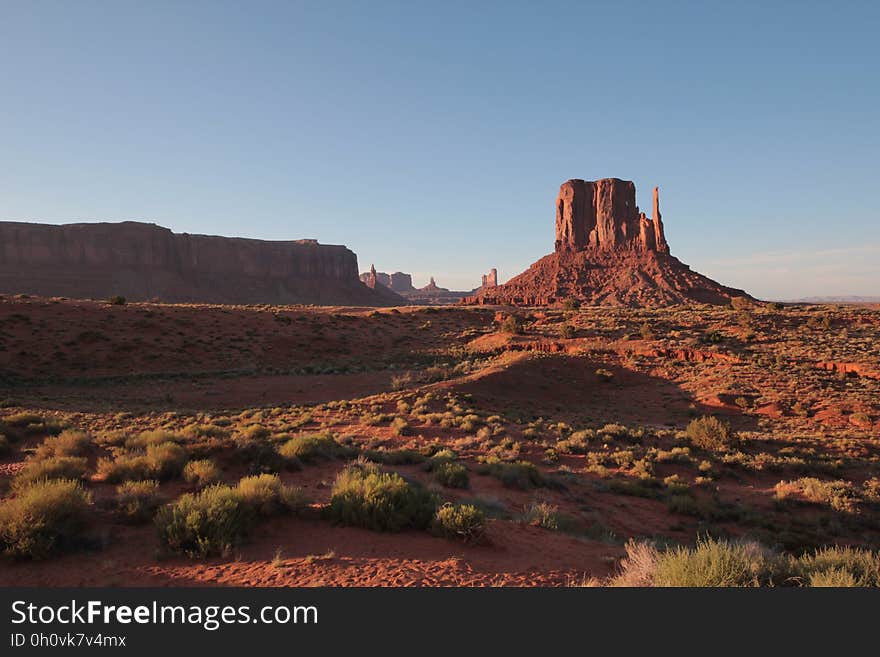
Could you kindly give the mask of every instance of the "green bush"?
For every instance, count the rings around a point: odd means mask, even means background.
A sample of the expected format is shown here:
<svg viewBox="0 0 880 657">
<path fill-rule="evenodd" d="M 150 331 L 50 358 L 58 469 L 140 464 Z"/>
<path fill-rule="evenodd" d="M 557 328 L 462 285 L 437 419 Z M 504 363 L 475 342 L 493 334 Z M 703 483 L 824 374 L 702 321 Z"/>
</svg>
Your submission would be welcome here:
<svg viewBox="0 0 880 657">
<path fill-rule="evenodd" d="M 109 483 L 116 483 L 128 480 L 143 480 L 150 479 L 167 480 L 180 475 L 187 460 L 187 452 L 183 447 L 173 442 L 163 442 L 159 443 L 148 443 L 144 452 L 124 452 L 117 455 L 114 459 L 102 458 L 98 460 L 97 469 L 98 474 L 104 477 Z"/>
<path fill-rule="evenodd" d="M 504 486 L 514 488 L 525 489 L 547 485 L 546 481 L 536 466 L 528 461 L 506 462 L 489 462 L 481 468 L 481 472 L 499 479 Z"/>
<path fill-rule="evenodd" d="M 159 483 L 154 480 L 146 480 L 142 481 L 126 481 L 117 487 L 116 509 L 128 519 L 134 521 L 146 521 L 153 517 L 157 508 L 162 504 L 162 496 L 159 490 Z"/>
<path fill-rule="evenodd" d="M 74 480 L 83 478 L 87 469 L 87 459 L 83 457 L 76 457 L 61 456 L 42 459 L 29 459 L 13 480 L 13 487 L 17 488 L 29 485 L 40 480 L 63 479 L 69 479 Z"/>
<path fill-rule="evenodd" d="M 39 459 L 45 459 L 53 457 L 65 457 L 82 456 L 88 448 L 91 442 L 90 436 L 85 432 L 74 430 L 64 430 L 60 434 L 45 439 L 37 448 L 35 452 L 35 457 Z"/>
<path fill-rule="evenodd" d="M 736 438 L 731 429 L 729 423 L 714 416 L 703 416 L 693 419 L 687 426 L 686 433 L 692 445 L 698 448 L 710 451 L 727 449 Z"/>
<path fill-rule="evenodd" d="M 237 437 L 234 442 L 235 448 L 234 459 L 246 466 L 251 473 L 267 473 L 276 472 L 285 467 L 290 465 L 292 461 L 287 461 L 279 452 L 274 444 L 264 439 L 254 439 L 243 437 Z"/>
<path fill-rule="evenodd" d="M 436 481 L 445 487 L 452 488 L 466 489 L 469 485 L 469 477 L 467 469 L 463 464 L 446 461 L 442 461 L 433 468 L 433 475 Z"/>
<path fill-rule="evenodd" d="M 195 484 L 202 487 L 218 482 L 221 478 L 221 472 L 213 460 L 209 459 L 200 459 L 187 462 L 183 470 L 183 478 L 189 483 Z"/>
<path fill-rule="evenodd" d="M 470 544 L 477 544 L 483 542 L 486 530 L 485 515 L 483 511 L 472 505 L 462 504 L 444 504 L 437 511 L 432 524 L 432 529 L 435 534 L 445 538 L 461 540 Z"/>
<path fill-rule="evenodd" d="M 501 331 L 515 335 L 523 333 L 523 324 L 521 319 L 515 315 L 508 315 L 501 323 Z"/>
<path fill-rule="evenodd" d="M 679 547 L 662 550 L 647 542 L 630 541 L 626 546 L 627 555 L 621 562 L 620 572 L 607 583 L 613 586 L 724 587 L 729 586 L 852 586 L 880 587 L 880 554 L 869 550 L 846 547 L 825 547 L 814 553 L 801 556 L 779 555 L 753 542 L 733 542 L 708 538 L 698 541 L 695 547 Z"/>
<path fill-rule="evenodd" d="M 311 463 L 322 459 L 327 460 L 345 457 L 351 455 L 352 450 L 338 442 L 332 433 L 325 432 L 313 434 L 304 434 L 293 438 L 279 447 L 278 452 L 283 458 L 289 462 L 301 461 L 307 463 Z"/>
<path fill-rule="evenodd" d="M 732 543 L 720 540 L 706 539 L 698 542 L 694 548 L 679 547 L 659 554 L 653 585 L 663 587 L 748 587 L 766 584 L 771 580 L 773 567 L 772 561 L 761 547 L 754 543 Z"/>
<path fill-rule="evenodd" d="M 79 482 L 71 480 L 44 480 L 17 489 L 15 497 L 0 504 L 0 544 L 4 553 L 13 557 L 44 558 L 57 551 L 75 546 L 80 539 L 88 519 L 91 497 L 81 486 Z"/>
<path fill-rule="evenodd" d="M 196 494 L 185 494 L 176 501 L 161 508 L 157 514 L 155 520 L 160 542 L 168 550 L 195 558 L 228 553 L 244 538 L 254 521 L 253 511 L 245 504 L 239 491 L 228 486 L 218 484 L 206 488 Z"/>
<path fill-rule="evenodd" d="M 421 463 L 425 461 L 425 456 L 421 453 L 415 450 L 409 449 L 395 449 L 391 450 L 385 449 L 380 450 L 366 450 L 362 452 L 363 457 L 370 461 L 387 465 L 411 465 Z"/>
<path fill-rule="evenodd" d="M 114 295 L 108 299 L 108 303 L 112 305 L 126 305 L 126 297 L 119 295 Z"/>
<path fill-rule="evenodd" d="M 337 477 L 333 487 L 328 513 L 331 519 L 340 524 L 358 526 L 378 531 L 398 531 L 408 528 L 424 529 L 431 523 L 438 503 L 435 496 L 418 484 L 410 484 L 398 474 L 381 472 L 376 466 L 369 464 L 354 464 L 344 469 Z"/>
<path fill-rule="evenodd" d="M 297 511 L 306 505 L 301 489 L 283 484 L 278 476 L 274 474 L 262 474 L 244 478 L 239 481 L 237 490 L 245 504 L 258 516 L 269 516 L 288 511 Z"/>
</svg>

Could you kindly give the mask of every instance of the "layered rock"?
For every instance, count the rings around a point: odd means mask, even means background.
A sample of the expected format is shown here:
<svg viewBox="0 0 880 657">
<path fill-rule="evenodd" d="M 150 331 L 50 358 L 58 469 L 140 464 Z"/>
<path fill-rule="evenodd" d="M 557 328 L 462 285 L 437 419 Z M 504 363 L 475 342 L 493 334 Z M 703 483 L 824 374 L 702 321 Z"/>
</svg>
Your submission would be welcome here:
<svg viewBox="0 0 880 657">
<path fill-rule="evenodd" d="M 482 279 L 481 288 L 485 288 L 494 287 L 498 285 L 497 268 L 491 268 L 488 274 L 483 274 Z"/>
<path fill-rule="evenodd" d="M 130 300 L 157 299 L 170 302 L 309 304 L 338 305 L 399 305 L 407 302 L 387 289 L 371 290 L 358 280 L 357 256 L 345 246 L 319 244 L 316 240 L 272 241 L 177 233 L 153 224 L 134 222 L 54 225 L 0 221 L 0 291 L 78 298 L 104 298 L 119 294 Z"/>
<path fill-rule="evenodd" d="M 556 233 L 555 252 L 578 251 L 588 248 L 604 250 L 630 249 L 668 252 L 659 213 L 658 189 L 654 188 L 654 211 L 650 220 L 639 209 L 635 200 L 635 187 L 634 182 L 611 178 L 594 181 L 572 179 L 562 184 L 556 202 Z"/>
<path fill-rule="evenodd" d="M 556 200 L 556 220 L 555 251 L 532 265 L 529 269 L 502 285 L 481 288 L 462 302 L 480 304 L 550 305 L 572 298 L 589 305 L 642 306 L 663 306 L 688 303 L 728 304 L 733 297 L 748 297 L 744 291 L 724 286 L 696 272 L 670 255 L 659 208 L 659 189 L 654 187 L 651 219 L 641 212 L 635 202 L 635 185 L 630 181 L 608 178 L 596 181 L 573 179 L 562 184 Z"/>
<path fill-rule="evenodd" d="M 395 272 L 391 274 L 383 272 L 375 272 L 374 266 L 370 272 L 360 274 L 360 280 L 368 285 L 372 275 L 375 275 L 376 282 L 400 294 L 414 291 L 417 289 L 413 286 L 411 275 L 403 272 Z"/>
</svg>

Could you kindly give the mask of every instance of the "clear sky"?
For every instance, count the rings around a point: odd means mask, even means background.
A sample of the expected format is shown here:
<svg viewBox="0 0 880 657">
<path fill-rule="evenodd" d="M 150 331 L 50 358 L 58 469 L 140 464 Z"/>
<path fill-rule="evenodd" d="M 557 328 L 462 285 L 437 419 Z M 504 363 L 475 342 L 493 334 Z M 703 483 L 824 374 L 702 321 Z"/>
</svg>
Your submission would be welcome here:
<svg viewBox="0 0 880 657">
<path fill-rule="evenodd" d="M 880 223 L 877 210 L 880 157 L 880 2 L 488 2 L 372 2 L 20 1 L 0 0 L 0 219 L 51 222 L 145 220 L 173 230 L 272 239 L 312 238 L 347 245 L 358 254 L 360 268 L 411 272 L 419 286 L 432 274 L 442 286 L 470 289 L 491 266 L 504 281 L 553 249 L 554 199 L 560 183 L 569 178 L 619 177 L 636 181 L 639 204 L 649 211 L 651 187 L 661 186 L 661 207 L 672 252 L 698 271 L 766 298 L 845 294 L 880 295 Z"/>
</svg>

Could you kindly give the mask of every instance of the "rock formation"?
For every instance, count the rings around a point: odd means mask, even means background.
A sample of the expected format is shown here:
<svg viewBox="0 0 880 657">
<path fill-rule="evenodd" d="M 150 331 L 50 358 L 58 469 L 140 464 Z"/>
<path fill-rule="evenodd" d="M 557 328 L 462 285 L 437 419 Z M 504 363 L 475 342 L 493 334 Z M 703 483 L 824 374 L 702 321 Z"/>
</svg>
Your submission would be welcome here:
<svg viewBox="0 0 880 657">
<path fill-rule="evenodd" d="M 318 244 L 317 240 L 272 241 L 174 233 L 157 225 L 135 222 L 53 225 L 0 221 L 0 292 L 101 299 L 118 294 L 130 300 L 158 299 L 169 302 L 304 304 L 385 306 L 406 304 L 405 300 L 381 286 L 372 290 L 359 281 L 356 255 L 344 246 Z"/>
<path fill-rule="evenodd" d="M 550 305 L 572 298 L 589 305 L 660 306 L 688 303 L 728 304 L 733 297 L 748 297 L 743 291 L 724 286 L 693 271 L 670 254 L 659 209 L 659 189 L 654 187 L 652 215 L 650 219 L 635 205 L 635 183 L 614 178 L 595 181 L 572 179 L 562 184 L 556 200 L 556 220 L 555 251 L 532 265 L 529 269 L 503 285 L 483 287 L 464 299 L 464 303 L 489 304 Z"/>
<path fill-rule="evenodd" d="M 491 268 L 488 274 L 483 274 L 482 279 L 481 288 L 485 288 L 494 287 L 498 285 L 497 268 Z"/>
<path fill-rule="evenodd" d="M 374 267 L 370 272 L 360 274 L 360 280 L 369 286 L 370 276 L 374 274 L 376 282 L 400 294 L 416 291 L 416 288 L 412 284 L 412 275 L 401 272 L 395 272 L 391 274 L 383 272 L 376 272 Z"/>
</svg>

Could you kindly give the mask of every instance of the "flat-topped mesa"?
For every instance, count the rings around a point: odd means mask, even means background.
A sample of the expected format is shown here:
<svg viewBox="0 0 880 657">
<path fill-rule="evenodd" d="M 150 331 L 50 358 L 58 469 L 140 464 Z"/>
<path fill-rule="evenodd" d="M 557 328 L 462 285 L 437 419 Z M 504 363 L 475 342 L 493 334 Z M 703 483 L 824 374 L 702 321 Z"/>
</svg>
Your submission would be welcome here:
<svg viewBox="0 0 880 657">
<path fill-rule="evenodd" d="M 555 250 L 559 252 L 591 249 L 606 250 L 629 249 L 669 253 L 659 212 L 658 188 L 654 188 L 653 217 L 649 219 L 639 209 L 635 201 L 635 186 L 633 182 L 614 178 L 607 178 L 595 181 L 569 180 L 562 184 L 556 202 L 556 229 Z"/>
</svg>

